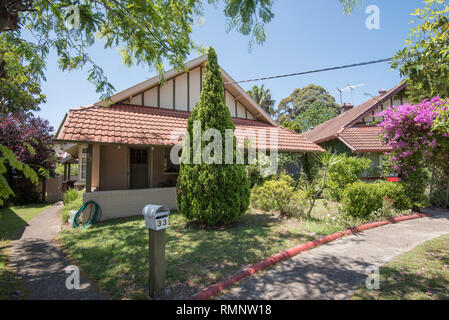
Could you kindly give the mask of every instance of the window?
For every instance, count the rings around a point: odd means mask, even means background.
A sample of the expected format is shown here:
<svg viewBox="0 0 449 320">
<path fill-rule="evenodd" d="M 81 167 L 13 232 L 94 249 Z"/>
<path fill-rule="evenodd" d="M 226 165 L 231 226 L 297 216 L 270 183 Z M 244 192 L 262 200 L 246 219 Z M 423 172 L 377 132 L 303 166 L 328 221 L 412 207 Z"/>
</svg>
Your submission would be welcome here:
<svg viewBox="0 0 449 320">
<path fill-rule="evenodd" d="M 167 173 L 179 173 L 180 170 L 180 166 L 175 164 L 171 161 L 170 155 L 171 149 L 169 148 L 165 148 L 164 159 L 164 172 Z"/>
<path fill-rule="evenodd" d="M 86 179 L 87 169 L 87 156 L 85 155 L 84 154 L 81 158 L 81 179 Z"/>
</svg>

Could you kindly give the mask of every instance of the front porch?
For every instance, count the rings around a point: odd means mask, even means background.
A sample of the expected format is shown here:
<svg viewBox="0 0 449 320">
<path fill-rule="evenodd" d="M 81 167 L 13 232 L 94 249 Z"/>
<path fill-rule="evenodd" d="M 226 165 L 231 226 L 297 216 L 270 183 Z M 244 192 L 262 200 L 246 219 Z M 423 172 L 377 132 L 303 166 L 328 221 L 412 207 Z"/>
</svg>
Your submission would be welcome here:
<svg viewBox="0 0 449 320">
<path fill-rule="evenodd" d="M 85 178 L 86 191 L 83 198 L 84 202 L 92 200 L 98 203 L 102 210 L 102 220 L 139 215 L 146 204 L 157 204 L 166 206 L 172 209 L 176 209 L 176 183 L 180 166 L 174 165 L 170 159 L 170 147 L 149 145 L 145 146 L 140 146 L 117 144 L 86 144 L 81 146 L 79 166 L 80 176 Z"/>
</svg>

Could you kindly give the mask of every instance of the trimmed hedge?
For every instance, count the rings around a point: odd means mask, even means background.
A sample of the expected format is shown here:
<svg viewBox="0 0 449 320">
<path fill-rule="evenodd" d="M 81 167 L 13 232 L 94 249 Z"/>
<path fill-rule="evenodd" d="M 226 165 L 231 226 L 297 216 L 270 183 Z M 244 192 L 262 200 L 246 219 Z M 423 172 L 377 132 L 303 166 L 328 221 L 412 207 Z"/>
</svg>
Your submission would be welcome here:
<svg viewBox="0 0 449 320">
<path fill-rule="evenodd" d="M 382 208 L 384 198 L 387 197 L 393 200 L 393 207 L 398 210 L 406 210 L 411 207 L 411 203 L 406 194 L 403 185 L 399 183 L 387 182 L 382 182 L 369 183 L 361 182 L 353 183 L 345 188 L 342 194 L 342 208 L 345 214 L 352 216 L 352 217 L 365 218 L 369 217 L 373 212 Z"/>
</svg>

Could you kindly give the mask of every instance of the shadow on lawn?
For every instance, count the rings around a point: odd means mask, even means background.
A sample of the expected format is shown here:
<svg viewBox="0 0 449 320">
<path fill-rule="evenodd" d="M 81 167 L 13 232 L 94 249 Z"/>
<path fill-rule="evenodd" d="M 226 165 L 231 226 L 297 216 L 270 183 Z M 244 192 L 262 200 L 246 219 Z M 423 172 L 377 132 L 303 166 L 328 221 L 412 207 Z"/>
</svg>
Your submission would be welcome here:
<svg viewBox="0 0 449 320">
<path fill-rule="evenodd" d="M 394 267 L 385 266 L 380 269 L 381 274 L 380 291 L 370 291 L 363 289 L 359 291 L 354 295 L 353 299 L 372 300 L 370 299 L 391 300 L 398 300 L 423 299 L 426 295 L 429 299 L 442 300 L 449 300 L 449 282 L 448 278 L 433 274 L 432 276 L 409 272 L 406 273 Z M 445 259 L 447 265 L 449 259 Z"/>
<path fill-rule="evenodd" d="M 298 244 L 313 239 L 310 235 L 291 233 L 287 234 L 273 233 L 273 227 L 282 223 L 280 218 L 265 214 L 249 214 L 244 216 L 230 228 L 208 228 L 195 224 L 185 224 L 177 212 L 172 218 L 173 222 L 167 231 L 166 236 L 167 285 L 172 288 L 172 293 L 164 298 L 184 298 L 254 263 L 285 249 L 285 240 L 294 241 Z M 64 246 L 71 251 L 73 257 L 80 262 L 84 270 L 90 274 L 116 298 L 122 297 L 127 291 L 137 293 L 141 296 L 146 292 L 148 284 L 148 230 L 145 229 L 142 217 L 126 218 L 94 225 L 81 233 L 72 232 L 64 238 Z M 79 236 L 81 242 L 88 238 L 93 241 L 92 245 L 77 246 L 76 242 Z"/>
</svg>

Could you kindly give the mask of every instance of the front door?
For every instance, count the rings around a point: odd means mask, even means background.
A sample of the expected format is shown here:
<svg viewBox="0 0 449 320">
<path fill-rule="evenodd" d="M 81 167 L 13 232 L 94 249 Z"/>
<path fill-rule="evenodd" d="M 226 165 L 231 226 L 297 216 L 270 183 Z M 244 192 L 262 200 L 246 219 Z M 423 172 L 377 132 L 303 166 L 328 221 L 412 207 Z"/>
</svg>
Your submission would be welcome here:
<svg viewBox="0 0 449 320">
<path fill-rule="evenodd" d="M 148 178 L 148 149 L 130 149 L 130 189 L 144 189 L 149 187 Z"/>
</svg>

